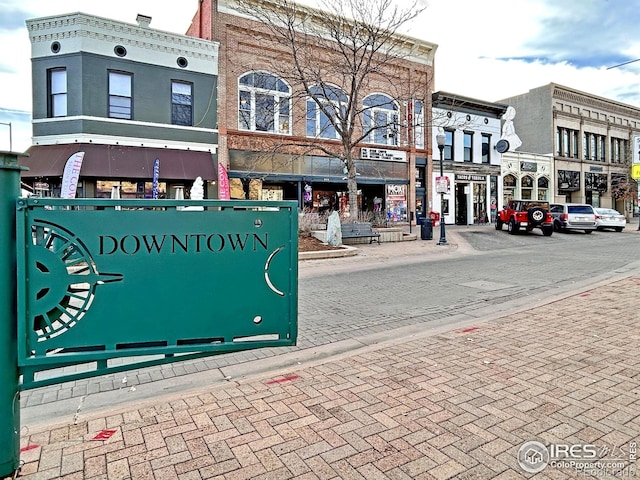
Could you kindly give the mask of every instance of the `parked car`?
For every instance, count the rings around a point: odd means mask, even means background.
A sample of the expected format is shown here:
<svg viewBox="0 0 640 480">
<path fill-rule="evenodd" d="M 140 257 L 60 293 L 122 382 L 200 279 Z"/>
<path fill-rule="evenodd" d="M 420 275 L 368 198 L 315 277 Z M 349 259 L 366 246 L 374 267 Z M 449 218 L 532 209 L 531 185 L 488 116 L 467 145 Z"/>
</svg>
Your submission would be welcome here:
<svg viewBox="0 0 640 480">
<path fill-rule="evenodd" d="M 617 232 L 622 232 L 626 225 L 626 217 L 616 210 L 608 208 L 594 208 L 596 216 L 596 230 L 613 229 Z"/>
<path fill-rule="evenodd" d="M 535 228 L 540 228 L 545 236 L 551 236 L 553 232 L 553 219 L 549 212 L 550 208 L 549 203 L 544 201 L 524 200 L 510 200 L 497 214 L 495 226 L 496 230 L 502 230 L 502 226 L 506 223 L 509 234 L 517 234 L 522 226 L 528 233 Z"/>
<path fill-rule="evenodd" d="M 551 204 L 551 212 L 553 219 L 554 230 L 559 231 L 582 230 L 586 233 L 589 234 L 596 230 L 596 217 L 595 212 L 592 206 L 588 204 L 567 203 L 565 204 Z"/>
</svg>

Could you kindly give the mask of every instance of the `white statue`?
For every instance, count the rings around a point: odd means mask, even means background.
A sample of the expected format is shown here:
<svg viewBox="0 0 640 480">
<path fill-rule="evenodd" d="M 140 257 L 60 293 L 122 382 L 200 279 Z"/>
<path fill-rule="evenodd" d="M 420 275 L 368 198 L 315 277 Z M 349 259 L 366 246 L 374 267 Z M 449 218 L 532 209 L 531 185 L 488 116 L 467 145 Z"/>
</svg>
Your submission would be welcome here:
<svg viewBox="0 0 640 480">
<path fill-rule="evenodd" d="M 198 176 L 195 180 L 191 188 L 190 193 L 190 200 L 203 200 L 204 196 L 204 190 L 202 177 Z M 201 206 L 189 206 L 187 207 L 177 207 L 178 210 L 187 211 L 203 211 L 205 207 Z"/>
<path fill-rule="evenodd" d="M 338 246 L 342 245 L 342 240 L 341 225 L 340 218 L 338 212 L 334 210 L 328 217 L 327 228 L 327 244 L 334 246 Z"/>
<path fill-rule="evenodd" d="M 513 122 L 516 112 L 512 106 L 509 106 L 506 111 L 502 118 L 504 121 L 501 139 L 508 141 L 509 146 L 508 150 L 513 151 L 522 145 L 522 143 L 518 135 L 516 134 L 515 129 Z"/>
<path fill-rule="evenodd" d="M 199 175 L 195 180 L 191 189 L 190 196 L 191 199 L 196 200 L 201 200 L 204 198 L 204 194 L 203 181 L 202 179 Z"/>
</svg>

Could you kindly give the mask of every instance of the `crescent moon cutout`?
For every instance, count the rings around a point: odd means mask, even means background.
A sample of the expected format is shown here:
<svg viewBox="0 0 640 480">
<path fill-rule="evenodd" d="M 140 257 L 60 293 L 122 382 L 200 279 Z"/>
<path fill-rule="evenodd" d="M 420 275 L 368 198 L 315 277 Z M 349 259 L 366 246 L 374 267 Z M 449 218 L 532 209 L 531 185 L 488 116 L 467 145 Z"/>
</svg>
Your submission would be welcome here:
<svg viewBox="0 0 640 480">
<path fill-rule="evenodd" d="M 265 264 L 264 272 L 265 280 L 268 286 L 272 291 L 281 296 L 285 296 L 284 292 L 277 289 L 273 284 L 269 276 L 270 263 L 277 253 L 284 249 L 284 246 L 280 246 L 274 251 L 270 254 Z"/>
</svg>

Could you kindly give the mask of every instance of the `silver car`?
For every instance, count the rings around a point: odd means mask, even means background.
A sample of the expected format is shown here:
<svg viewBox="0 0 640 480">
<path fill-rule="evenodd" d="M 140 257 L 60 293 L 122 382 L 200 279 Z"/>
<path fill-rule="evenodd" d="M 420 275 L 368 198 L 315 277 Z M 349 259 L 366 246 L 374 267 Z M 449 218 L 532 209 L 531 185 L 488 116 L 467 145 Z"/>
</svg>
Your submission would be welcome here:
<svg viewBox="0 0 640 480">
<path fill-rule="evenodd" d="M 626 225 L 626 217 L 616 210 L 608 208 L 594 208 L 596 216 L 596 230 L 613 229 L 617 232 L 622 232 Z"/>
<path fill-rule="evenodd" d="M 582 230 L 588 234 L 592 233 L 596 228 L 596 217 L 595 212 L 592 206 L 587 204 L 568 203 L 564 204 L 551 204 L 550 211 L 553 217 L 555 231 Z"/>
</svg>

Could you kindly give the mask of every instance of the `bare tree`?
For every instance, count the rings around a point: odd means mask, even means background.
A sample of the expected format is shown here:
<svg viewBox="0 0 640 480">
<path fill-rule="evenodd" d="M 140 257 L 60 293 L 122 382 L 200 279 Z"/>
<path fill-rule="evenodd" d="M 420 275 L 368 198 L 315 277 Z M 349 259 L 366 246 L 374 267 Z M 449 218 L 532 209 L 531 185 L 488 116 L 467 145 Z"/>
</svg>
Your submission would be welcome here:
<svg viewBox="0 0 640 480">
<path fill-rule="evenodd" d="M 400 106 L 409 99 L 420 99 L 425 106 L 430 105 L 428 84 L 431 80 L 431 68 L 425 68 L 421 79 L 413 78 L 408 72 L 415 68 L 415 59 L 426 52 L 418 49 L 414 40 L 398 32 L 425 9 L 417 1 L 404 8 L 398 7 L 398 2 L 390 0 L 320 0 L 318 10 L 296 4 L 288 0 L 261 1 L 237 0 L 235 7 L 239 12 L 259 22 L 265 29 L 255 35 L 266 35 L 269 44 L 278 46 L 270 65 L 271 69 L 292 85 L 294 101 L 298 100 L 298 114 L 309 123 L 311 114 L 316 115 L 316 137 L 282 138 L 282 146 L 296 146 L 301 154 L 315 153 L 338 158 L 342 161 L 349 195 L 349 207 L 353 218 L 357 218 L 358 210 L 357 194 L 356 147 L 372 135 L 381 134 L 397 137 L 402 126 L 399 115 L 390 117 L 386 123 L 372 117 L 370 113 L 375 108 L 387 108 L 391 102 L 385 95 L 367 97 L 368 104 L 362 102 L 368 93 L 385 90 Z"/>
<path fill-rule="evenodd" d="M 632 206 L 634 202 L 638 197 L 638 182 L 632 179 L 631 175 L 628 171 L 627 173 L 616 173 L 612 174 L 611 183 L 611 192 L 614 202 L 614 209 L 615 207 L 615 202 L 619 201 L 623 201 L 624 206 L 624 210 L 622 213 L 626 216 L 630 210 L 632 214 Z M 631 168 L 631 162 L 626 162 L 629 167 L 629 171 Z"/>
</svg>

